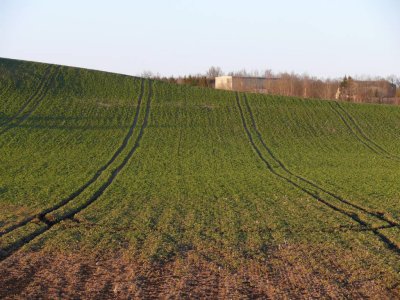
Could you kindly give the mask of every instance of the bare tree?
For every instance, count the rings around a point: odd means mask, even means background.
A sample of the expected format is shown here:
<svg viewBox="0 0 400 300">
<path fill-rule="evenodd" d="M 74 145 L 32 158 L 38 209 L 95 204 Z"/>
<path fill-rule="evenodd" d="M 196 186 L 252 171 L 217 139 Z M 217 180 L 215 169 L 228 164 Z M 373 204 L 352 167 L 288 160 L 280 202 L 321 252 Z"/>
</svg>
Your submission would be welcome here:
<svg viewBox="0 0 400 300">
<path fill-rule="evenodd" d="M 211 66 L 207 72 L 206 74 L 207 78 L 214 78 L 220 76 L 222 76 L 224 74 L 221 68 L 219 67 Z"/>
<path fill-rule="evenodd" d="M 142 78 L 154 78 L 155 76 L 153 72 L 149 70 L 146 70 L 142 72 L 141 75 Z"/>
<path fill-rule="evenodd" d="M 274 76 L 274 75 L 271 69 L 266 69 L 264 72 L 264 73 L 265 78 L 273 78 Z"/>
<path fill-rule="evenodd" d="M 396 84 L 396 80 L 397 81 L 400 79 L 395 75 L 393 74 L 389 76 L 385 79 L 388 81 L 393 84 Z"/>
</svg>

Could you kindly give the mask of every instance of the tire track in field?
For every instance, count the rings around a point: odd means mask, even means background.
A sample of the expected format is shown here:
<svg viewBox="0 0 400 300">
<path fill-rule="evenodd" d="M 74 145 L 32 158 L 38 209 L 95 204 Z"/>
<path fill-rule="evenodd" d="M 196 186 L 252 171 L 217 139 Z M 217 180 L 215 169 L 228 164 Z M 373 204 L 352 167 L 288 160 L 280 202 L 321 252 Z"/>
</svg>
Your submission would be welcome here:
<svg viewBox="0 0 400 300">
<path fill-rule="evenodd" d="M 257 127 L 253 112 L 247 98 L 247 95 L 244 94 L 243 97 L 246 108 L 249 114 L 252 126 L 257 136 L 263 147 L 268 153 L 271 158 L 288 174 L 308 184 L 322 192 L 327 194 L 340 202 L 364 213 L 372 217 L 376 218 L 393 226 L 399 226 L 400 224 L 393 220 L 387 218 L 384 214 L 373 211 L 362 206 L 345 199 L 331 191 L 327 190 L 327 189 L 304 177 L 293 172 L 278 158 L 275 155 L 265 142 L 263 138 L 261 133 Z"/>
<path fill-rule="evenodd" d="M 53 73 L 49 77 L 48 80 L 43 80 L 40 86 L 32 96 L 23 105 L 15 116 L 13 116 L 12 120 L 8 121 L 7 127 L 0 131 L 0 135 L 5 133 L 9 130 L 16 127 L 30 117 L 33 112 L 34 112 L 45 97 L 49 91 L 51 86 L 61 67 L 62 66 L 56 66 Z M 33 103 L 32 107 L 24 113 L 24 111 L 31 102 Z M 15 120 L 16 122 L 10 124 L 10 122 Z M 44 79 L 47 78 L 48 76 L 45 76 Z"/>
<path fill-rule="evenodd" d="M 344 111 L 343 112 L 348 118 L 354 126 L 354 127 L 361 136 L 372 145 L 387 155 L 393 158 L 400 159 L 400 157 L 391 153 L 378 144 L 370 138 L 367 135 L 361 128 L 358 124 L 353 116 L 338 102 L 336 102 L 336 103 L 340 110 Z"/>
<path fill-rule="evenodd" d="M 68 196 L 55 205 L 27 218 L 7 228 L 0 232 L 0 237 L 28 224 L 30 222 L 36 219 L 42 220 L 46 214 L 50 213 L 66 205 L 77 197 L 83 192 L 98 179 L 101 175 L 119 156 L 126 147 L 133 134 L 135 128 L 136 128 L 141 107 L 141 105 L 144 93 L 144 85 L 145 81 L 143 78 L 141 81 L 140 89 L 136 111 L 131 125 L 123 141 L 119 147 L 108 161 L 96 171 L 96 172 L 89 180 Z"/>
<path fill-rule="evenodd" d="M 38 228 L 37 230 L 28 235 L 23 237 L 6 247 L 0 250 L 0 261 L 2 261 L 13 254 L 31 241 L 45 233 L 54 226 L 67 219 L 71 219 L 78 213 L 82 211 L 97 200 L 107 189 L 114 181 L 130 160 L 140 145 L 140 142 L 144 134 L 145 129 L 147 126 L 150 113 L 152 94 L 152 82 L 150 79 L 149 84 L 149 90 L 144 119 L 138 135 L 133 146 L 124 159 L 112 172 L 105 183 L 102 184 L 86 201 L 77 207 L 66 213 L 57 219 L 53 221 L 46 219 L 46 215 L 41 216 L 41 220 L 45 225 L 45 227 Z"/>
<path fill-rule="evenodd" d="M 52 68 L 51 66 L 48 66 L 46 69 L 44 74 L 40 81 L 38 86 L 32 95 L 27 99 L 16 113 L 11 117 L 7 120 L 1 123 L 0 122 L 0 126 L 2 126 L 13 121 L 14 120 L 19 117 L 19 116 L 29 104 L 39 93 L 42 89 L 45 83 L 49 76 L 50 72 Z"/>
<path fill-rule="evenodd" d="M 348 112 L 346 110 L 339 102 L 335 101 L 336 102 L 329 102 L 329 104 L 333 110 L 337 113 L 340 118 L 353 135 L 359 141 L 372 151 L 377 154 L 393 160 L 400 161 L 400 157 L 389 152 L 367 136 L 361 128 L 357 123 L 353 116 Z"/>
<path fill-rule="evenodd" d="M 124 159 L 113 171 L 106 182 L 84 203 L 64 216 L 64 219 L 72 218 L 78 213 L 89 206 L 98 199 L 113 182 L 116 178 L 133 156 L 136 151 L 140 146 L 140 142 L 144 134 L 144 131 L 147 126 L 150 113 L 151 104 L 152 96 L 152 90 L 151 81 L 149 81 L 150 86 L 149 91 L 148 98 L 146 106 L 145 116 L 137 138 L 132 148 L 128 153 Z"/>
<path fill-rule="evenodd" d="M 286 175 L 279 174 L 263 155 L 260 149 L 256 144 L 246 122 L 242 107 L 239 99 L 239 95 L 236 91 L 236 103 L 238 108 L 242 123 L 243 128 L 252 147 L 255 151 L 257 155 L 271 173 L 275 176 L 301 191 L 307 194 L 326 206 L 335 211 L 351 219 L 360 225 L 368 229 L 386 245 L 386 246 L 400 256 L 400 246 L 384 234 L 379 231 L 381 229 L 372 227 L 364 221 L 359 218 L 356 214 L 346 211 L 334 205 L 327 200 L 324 199 L 307 188 L 302 186 L 295 182 Z"/>
</svg>

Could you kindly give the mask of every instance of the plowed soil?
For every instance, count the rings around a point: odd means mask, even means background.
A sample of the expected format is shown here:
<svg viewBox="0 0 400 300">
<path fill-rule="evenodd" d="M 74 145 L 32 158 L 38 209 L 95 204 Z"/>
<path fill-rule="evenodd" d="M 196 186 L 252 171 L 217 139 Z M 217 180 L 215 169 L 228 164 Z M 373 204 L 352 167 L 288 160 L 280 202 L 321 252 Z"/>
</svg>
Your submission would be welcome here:
<svg viewBox="0 0 400 300">
<path fill-rule="evenodd" d="M 192 298 L 269 299 L 339 298 L 363 299 L 367 298 L 378 299 L 399 299 L 400 289 L 395 280 L 385 270 L 375 266 L 362 266 L 361 259 L 350 252 L 339 253 L 332 248 L 311 249 L 297 245 L 286 245 L 269 250 L 264 262 L 253 259 L 248 260 L 238 269 L 221 266 L 194 252 L 189 252 L 185 257 L 177 258 L 165 263 L 148 263 L 119 254 L 107 255 L 85 255 L 78 253 L 21 252 L 1 262 L 0 295 L 1 299 L 44 298 L 55 299 L 59 298 L 112 299 Z M 364 269 L 370 269 L 367 274 Z"/>
</svg>

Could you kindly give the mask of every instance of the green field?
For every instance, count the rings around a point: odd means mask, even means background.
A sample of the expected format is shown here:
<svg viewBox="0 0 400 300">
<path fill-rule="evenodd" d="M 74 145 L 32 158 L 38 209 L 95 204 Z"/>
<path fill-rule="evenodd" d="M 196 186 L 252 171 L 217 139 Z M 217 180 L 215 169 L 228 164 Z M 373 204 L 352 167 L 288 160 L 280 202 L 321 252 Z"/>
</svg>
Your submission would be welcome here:
<svg viewBox="0 0 400 300">
<path fill-rule="evenodd" d="M 65 256 L 69 258 L 66 270 L 78 264 L 77 260 L 86 257 L 118 259 L 121 265 L 138 264 L 143 267 L 132 273 L 132 278 L 145 278 L 144 283 L 135 285 L 137 296 L 145 298 L 152 295 L 193 296 L 189 280 L 210 289 L 197 291 L 200 296 L 224 295 L 233 297 L 253 291 L 259 297 L 291 296 L 304 292 L 304 297 L 400 297 L 400 107 L 349 103 L 230 92 L 165 83 L 160 81 L 89 70 L 4 59 L 0 59 L 0 228 L 1 267 L 8 272 L 0 284 L 13 287 L 12 279 L 29 276 L 26 257 L 37 255 L 43 258 Z M 44 278 L 59 271 L 53 259 L 38 274 Z M 29 295 L 27 283 L 21 290 L 22 295 Z M 116 277 L 124 272 L 122 268 L 111 272 Z M 218 275 L 217 287 L 208 282 Z M 62 286 L 75 285 L 66 279 Z M 15 275 L 14 268 L 25 270 Z"/>
</svg>

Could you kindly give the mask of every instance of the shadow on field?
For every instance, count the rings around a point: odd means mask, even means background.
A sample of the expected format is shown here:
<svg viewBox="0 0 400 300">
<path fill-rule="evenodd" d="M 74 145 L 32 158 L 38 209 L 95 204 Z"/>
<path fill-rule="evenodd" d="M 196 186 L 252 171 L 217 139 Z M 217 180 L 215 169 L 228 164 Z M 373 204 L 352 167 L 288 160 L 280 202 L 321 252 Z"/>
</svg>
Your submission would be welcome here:
<svg viewBox="0 0 400 300">
<path fill-rule="evenodd" d="M 0 194 L 3 194 L 7 192 L 9 190 L 7 188 L 0 186 Z"/>
<path fill-rule="evenodd" d="M 11 123 L 8 127 L 12 128 L 35 129 L 51 129 L 74 130 L 101 130 L 124 129 L 128 129 L 130 124 L 110 125 L 106 125 L 108 119 L 91 118 L 81 117 L 50 116 L 31 116 L 25 123 L 16 125 Z M 21 119 L 25 116 L 21 116 L 20 120 Z M 0 124 L 1 122 L 1 116 L 0 118 Z"/>
<path fill-rule="evenodd" d="M 0 125 L 1 125 L 9 121 L 11 117 L 2 112 L 0 112 Z"/>
</svg>

